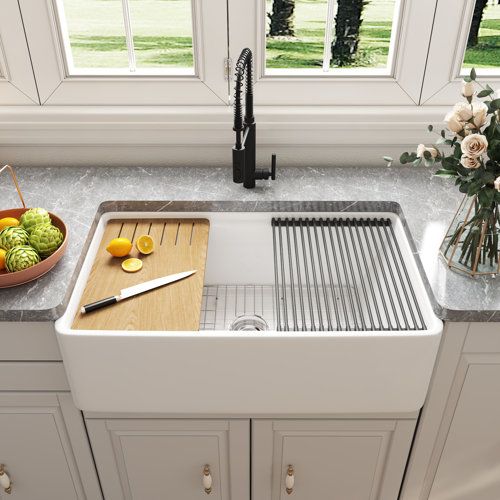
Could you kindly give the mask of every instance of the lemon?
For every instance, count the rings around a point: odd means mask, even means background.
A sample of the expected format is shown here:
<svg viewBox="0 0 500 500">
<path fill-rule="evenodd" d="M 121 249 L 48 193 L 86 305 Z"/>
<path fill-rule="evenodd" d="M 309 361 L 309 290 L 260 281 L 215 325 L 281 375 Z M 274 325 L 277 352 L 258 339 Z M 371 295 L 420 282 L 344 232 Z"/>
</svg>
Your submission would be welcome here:
<svg viewBox="0 0 500 500">
<path fill-rule="evenodd" d="M 127 238 L 116 238 L 111 240 L 106 248 L 106 249 L 112 256 L 117 257 L 123 257 L 129 254 L 132 248 L 132 242 Z"/>
<path fill-rule="evenodd" d="M 6 217 L 1 219 L 0 220 L 0 231 L 6 227 L 14 227 L 19 226 L 20 222 L 19 220 L 13 217 Z"/>
<path fill-rule="evenodd" d="M 6 250 L 2 249 L 0 249 L 0 271 L 5 269 L 5 260 Z"/>
<path fill-rule="evenodd" d="M 154 241 L 152 237 L 148 235 L 143 235 L 138 238 L 136 242 L 136 247 L 138 251 L 142 254 L 147 255 L 151 254 L 154 250 Z"/>
<path fill-rule="evenodd" d="M 142 268 L 143 264 L 141 260 L 136 258 L 131 258 L 124 260 L 121 265 L 123 270 L 130 273 L 139 271 Z"/>
</svg>

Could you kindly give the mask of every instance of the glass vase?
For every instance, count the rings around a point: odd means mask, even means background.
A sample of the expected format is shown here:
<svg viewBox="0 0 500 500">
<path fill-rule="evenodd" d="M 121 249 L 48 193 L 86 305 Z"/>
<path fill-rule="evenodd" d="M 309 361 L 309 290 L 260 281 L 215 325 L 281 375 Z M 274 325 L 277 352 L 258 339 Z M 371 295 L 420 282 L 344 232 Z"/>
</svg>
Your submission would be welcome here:
<svg viewBox="0 0 500 500">
<path fill-rule="evenodd" d="M 500 271 L 499 259 L 500 255 L 500 221 L 499 204 L 495 201 L 489 206 L 481 206 L 477 196 L 465 196 L 460 205 L 441 245 L 440 252 L 450 269 L 473 276 L 480 275 L 490 275 L 497 276 Z"/>
</svg>

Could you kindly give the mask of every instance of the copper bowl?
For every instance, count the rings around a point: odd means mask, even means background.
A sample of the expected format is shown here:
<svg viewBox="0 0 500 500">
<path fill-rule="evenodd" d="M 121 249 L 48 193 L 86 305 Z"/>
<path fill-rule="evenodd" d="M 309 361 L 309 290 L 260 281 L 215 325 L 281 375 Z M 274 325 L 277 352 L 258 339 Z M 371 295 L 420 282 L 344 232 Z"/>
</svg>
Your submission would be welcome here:
<svg viewBox="0 0 500 500">
<path fill-rule="evenodd" d="M 51 255 L 37 264 L 25 270 L 10 273 L 5 270 L 0 271 L 0 288 L 6 288 L 15 286 L 30 282 L 42 276 L 51 270 L 60 260 L 66 251 L 68 239 L 68 235 L 66 226 L 62 220 L 54 214 L 49 212 L 53 224 L 62 232 L 64 239 L 60 247 Z M 29 208 L 17 208 L 19 209 L 0 210 L 0 219 L 7 217 L 12 217 L 19 219 L 22 214 L 26 212 Z"/>
</svg>

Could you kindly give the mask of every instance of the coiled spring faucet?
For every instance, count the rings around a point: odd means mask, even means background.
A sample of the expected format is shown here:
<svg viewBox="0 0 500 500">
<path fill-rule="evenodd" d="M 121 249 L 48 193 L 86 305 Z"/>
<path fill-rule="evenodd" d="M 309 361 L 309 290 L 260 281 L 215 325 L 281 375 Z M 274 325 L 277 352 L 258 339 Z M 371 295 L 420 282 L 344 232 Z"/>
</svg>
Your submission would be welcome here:
<svg viewBox="0 0 500 500">
<path fill-rule="evenodd" d="M 250 49 L 244 48 L 237 61 L 235 74 L 236 80 L 234 100 L 234 124 L 233 129 L 236 134 L 236 141 L 232 151 L 233 158 L 233 181 L 236 183 L 243 183 L 244 188 L 254 188 L 256 179 L 270 179 L 275 180 L 276 174 L 276 155 L 272 154 L 271 170 L 263 169 L 256 169 L 256 125 L 253 113 L 253 68 L 252 53 Z M 243 80 L 245 80 L 245 114 L 243 118 L 242 103 L 242 94 Z"/>
</svg>

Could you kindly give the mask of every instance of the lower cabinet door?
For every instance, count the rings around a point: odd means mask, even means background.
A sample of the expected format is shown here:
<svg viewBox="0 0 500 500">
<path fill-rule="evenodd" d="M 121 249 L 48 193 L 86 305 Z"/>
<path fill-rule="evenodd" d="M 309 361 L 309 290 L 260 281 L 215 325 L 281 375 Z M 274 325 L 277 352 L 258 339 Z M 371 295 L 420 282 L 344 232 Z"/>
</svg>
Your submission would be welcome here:
<svg viewBox="0 0 500 500">
<path fill-rule="evenodd" d="M 249 500 L 249 420 L 191 420 L 139 419 L 87 419 L 87 426 L 101 482 L 106 500 L 195 500 L 199 499 L 228 500 Z"/>
<path fill-rule="evenodd" d="M 69 398 L 69 396 L 50 393 L 25 393 L 0 393 L 0 463 L 2 467 L 0 471 L 0 499 L 12 498 L 14 500 L 85 500 L 86 496 L 80 479 L 70 441 L 62 407 L 66 402 L 59 398 Z M 100 498 L 99 492 L 95 498 Z"/>
<path fill-rule="evenodd" d="M 396 500 L 402 480 L 415 426 L 415 420 L 253 420 L 252 425 L 252 500 L 375 500 Z"/>
</svg>

